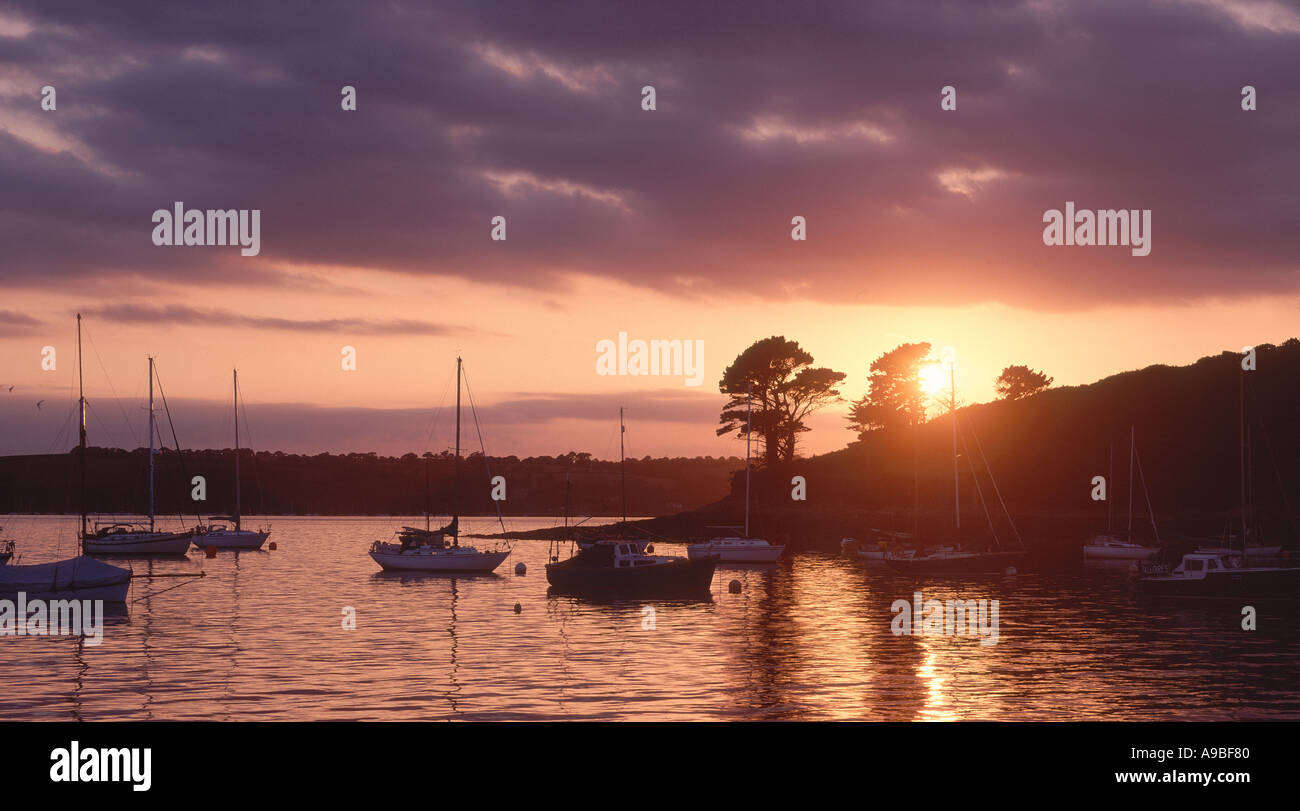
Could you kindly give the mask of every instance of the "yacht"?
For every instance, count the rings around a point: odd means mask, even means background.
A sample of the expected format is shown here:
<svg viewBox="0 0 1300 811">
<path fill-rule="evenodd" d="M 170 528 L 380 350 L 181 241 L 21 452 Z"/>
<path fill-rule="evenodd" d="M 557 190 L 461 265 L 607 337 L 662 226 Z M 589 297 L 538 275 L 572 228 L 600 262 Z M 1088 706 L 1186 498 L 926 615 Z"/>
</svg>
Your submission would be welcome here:
<svg viewBox="0 0 1300 811">
<path fill-rule="evenodd" d="M 143 523 L 123 523 L 119 522 L 97 523 L 94 532 L 88 533 L 83 528 L 82 547 L 85 553 L 90 555 L 149 556 L 180 556 L 185 555 L 195 534 L 195 530 L 184 530 L 180 532 L 164 532 L 156 530 L 154 508 L 154 447 L 155 415 L 153 391 L 154 387 L 154 359 L 151 355 L 148 359 L 149 377 L 149 515 L 147 526 Z"/>
<path fill-rule="evenodd" d="M 687 550 L 689 559 L 701 559 L 715 557 L 722 563 L 774 563 L 784 551 L 784 545 L 770 543 L 766 540 L 749 537 L 751 442 L 750 430 L 752 426 L 752 399 L 750 395 L 750 385 L 747 385 L 746 475 L 746 491 L 744 537 L 725 537 L 689 545 Z"/>
<path fill-rule="evenodd" d="M 386 571 L 401 572 L 428 572 L 486 574 L 493 572 L 511 553 L 511 548 L 487 550 L 459 545 L 459 479 L 462 365 L 462 359 L 457 357 L 456 443 L 455 448 L 456 484 L 455 514 L 449 524 L 438 530 L 422 530 L 406 527 L 396 533 L 395 542 L 374 541 L 369 550 L 370 557 Z"/>
<path fill-rule="evenodd" d="M 203 548 L 209 547 L 242 550 L 251 550 L 260 549 L 270 535 L 270 526 L 265 526 L 252 530 L 242 528 L 241 510 L 240 448 L 239 435 L 239 395 L 236 369 L 233 376 L 234 397 L 235 445 L 234 480 L 235 509 L 232 515 L 212 517 L 208 525 L 201 527 L 193 540 L 194 545 Z M 227 523 L 210 523 L 219 521 Z"/>
<path fill-rule="evenodd" d="M 1092 536 L 1083 546 L 1083 554 L 1086 559 L 1101 560 L 1149 560 L 1161 550 L 1159 545 L 1149 546 L 1133 542 L 1133 498 L 1134 466 L 1136 461 L 1137 469 L 1147 503 L 1154 537 L 1159 543 L 1159 535 L 1150 501 L 1150 496 L 1136 451 L 1134 427 L 1130 427 L 1130 452 L 1128 529 L 1122 536 L 1114 531 L 1112 501 L 1107 493 L 1108 524 L 1106 533 Z M 1108 458 L 1108 472 L 1106 483 L 1108 488 L 1113 480 L 1113 443 Z"/>
<path fill-rule="evenodd" d="M 12 599 L 21 593 L 29 599 L 98 600 L 114 603 L 124 603 L 128 595 L 133 575 L 133 571 L 96 560 L 83 554 L 76 557 L 40 564 L 11 564 L 0 566 L 0 598 Z M 81 485 L 78 491 L 81 530 L 77 536 L 78 544 L 82 542 L 86 534 L 87 518 L 85 495 L 86 449 L 86 400 L 82 386 L 81 315 L 77 314 L 77 347 L 79 394 L 78 408 L 79 422 L 78 468 Z M 12 554 L 13 541 L 9 543 Z"/>
</svg>

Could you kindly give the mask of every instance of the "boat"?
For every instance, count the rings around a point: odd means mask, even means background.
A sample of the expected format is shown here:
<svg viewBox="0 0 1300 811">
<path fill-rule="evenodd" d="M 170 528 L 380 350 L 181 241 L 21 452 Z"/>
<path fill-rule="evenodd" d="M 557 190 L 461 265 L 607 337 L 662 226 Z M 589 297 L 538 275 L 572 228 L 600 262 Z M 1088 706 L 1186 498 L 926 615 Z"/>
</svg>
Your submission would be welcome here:
<svg viewBox="0 0 1300 811">
<path fill-rule="evenodd" d="M 12 540 L 0 540 L 0 566 L 7 565 L 14 556 L 16 552 L 16 542 Z"/>
<path fill-rule="evenodd" d="M 22 594 L 29 599 L 102 600 L 107 603 L 124 603 L 128 595 L 133 575 L 132 571 L 81 554 L 76 557 L 40 564 L 11 564 L 0 567 L 0 598 L 13 599 Z M 86 535 L 87 517 L 85 493 L 86 465 L 86 400 L 82 383 L 81 315 L 77 314 L 78 332 L 77 347 L 79 391 L 79 444 L 78 448 L 80 531 L 76 537 L 80 545 Z"/>
<path fill-rule="evenodd" d="M 724 537 L 689 545 L 687 551 L 690 559 L 717 557 L 721 563 L 774 563 L 784 551 L 784 544 L 770 544 L 767 540 L 749 537 L 750 501 L 750 459 L 752 416 L 752 399 L 750 395 L 751 384 L 747 384 L 746 474 L 745 524 L 743 537 Z"/>
<path fill-rule="evenodd" d="M 1172 597 L 1260 599 L 1275 598 L 1294 598 L 1300 595 L 1300 567 L 1260 566 L 1245 566 L 1238 555 L 1197 552 L 1184 555 L 1180 563 L 1171 570 L 1161 566 L 1146 566 L 1136 582 L 1140 591 L 1151 596 Z"/>
<path fill-rule="evenodd" d="M 603 539 L 583 548 L 567 560 L 548 563 L 546 567 L 547 580 L 556 593 L 580 595 L 595 595 L 621 598 L 689 596 L 708 596 L 718 557 L 688 558 L 647 554 L 647 540 Z"/>
<path fill-rule="evenodd" d="M 1113 528 L 1113 503 L 1107 492 L 1108 521 L 1106 533 L 1092 536 L 1083 546 L 1083 554 L 1086 559 L 1103 560 L 1149 560 L 1160 551 L 1161 546 L 1147 546 L 1133 541 L 1133 486 L 1135 461 L 1146 499 L 1155 540 L 1159 543 L 1159 534 L 1151 504 L 1149 493 L 1136 451 L 1134 427 L 1130 426 L 1130 458 L 1128 524 L 1127 530 L 1121 537 Z M 1108 474 L 1106 483 L 1108 488 L 1113 480 L 1113 444 L 1108 457 Z"/>
<path fill-rule="evenodd" d="M 374 541 L 369 550 L 370 557 L 386 571 L 399 572 L 432 572 L 478 574 L 492 573 L 511 553 L 511 548 L 486 550 L 459 544 L 460 441 L 461 409 L 462 359 L 457 356 L 456 435 L 455 446 L 456 497 L 454 501 L 455 512 L 450 523 L 438 530 L 422 530 L 405 527 L 395 535 L 395 542 Z M 426 508 L 426 523 L 429 516 Z"/>
<path fill-rule="evenodd" d="M 911 577 L 998 574 L 1012 572 L 1029 556 L 1007 507 L 979 443 L 972 424 L 971 430 L 995 493 L 1017 542 L 1018 549 L 1004 549 L 996 531 L 968 449 L 966 455 L 976 489 L 989 522 L 989 527 L 995 549 L 964 550 L 961 545 L 920 545 L 915 542 L 919 499 L 914 478 L 914 531 L 906 536 L 911 541 L 910 548 L 899 549 L 887 544 L 883 557 L 885 564 L 896 573 Z M 961 530 L 960 494 L 957 443 L 958 439 L 955 391 L 955 375 L 950 364 L 952 387 L 950 412 L 953 422 L 954 513 L 957 531 Z"/>
<path fill-rule="evenodd" d="M 83 527 L 82 547 L 86 554 L 106 556 L 185 556 L 196 530 L 186 530 L 179 532 L 163 532 L 156 529 L 154 506 L 154 432 L 155 428 L 154 389 L 154 359 L 151 355 L 148 359 L 149 380 L 149 524 L 119 522 L 97 523 L 94 532 L 87 533 Z"/>
<path fill-rule="evenodd" d="M 223 521 L 227 524 L 210 523 L 200 528 L 193 540 L 194 545 L 200 547 L 212 547 L 220 549 L 253 550 L 260 549 L 270 535 L 270 526 L 263 526 L 256 530 L 242 529 L 241 511 L 240 447 L 239 440 L 239 395 L 236 369 L 233 373 L 235 433 L 235 452 L 234 475 L 235 507 L 234 512 L 228 516 L 217 516 L 210 518 L 210 522 Z"/>
<path fill-rule="evenodd" d="M 20 593 L 28 600 L 101 600 L 105 602 L 121 603 L 126 601 L 132 578 L 132 572 L 85 555 L 48 563 L 24 565 L 7 565 L 0 568 L 0 599 L 14 600 Z"/>
</svg>

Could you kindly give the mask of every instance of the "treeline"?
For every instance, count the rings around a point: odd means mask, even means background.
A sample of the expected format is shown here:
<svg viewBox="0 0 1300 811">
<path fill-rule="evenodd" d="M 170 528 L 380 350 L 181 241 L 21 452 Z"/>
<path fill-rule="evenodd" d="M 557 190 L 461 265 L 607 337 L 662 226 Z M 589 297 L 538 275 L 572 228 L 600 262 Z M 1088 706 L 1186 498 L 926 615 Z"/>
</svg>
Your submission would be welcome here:
<svg viewBox="0 0 1300 811">
<path fill-rule="evenodd" d="M 437 515 L 451 511 L 457 490 L 456 465 L 450 453 L 385 457 L 372 453 L 301 455 L 243 450 L 240 457 L 243 514 L 421 514 L 427 505 Z M 491 478 L 504 476 L 506 500 L 500 505 L 505 515 L 563 515 L 567 482 L 571 515 L 619 516 L 623 511 L 619 462 L 593 460 L 589 454 L 572 453 L 555 457 L 488 457 L 475 453 L 459 461 L 462 513 L 495 515 Z M 745 460 L 733 457 L 645 458 L 626 461 L 628 515 L 659 515 L 689 510 L 725 497 L 731 475 Z M 218 515 L 234 509 L 234 450 L 166 451 L 155 457 L 157 515 Z M 0 513 L 76 513 L 79 484 L 76 449 L 66 454 L 0 457 Z M 88 508 L 91 513 L 140 514 L 148 509 L 148 451 L 93 448 L 87 450 L 86 467 Z M 191 499 L 195 475 L 205 479 L 206 501 L 196 502 Z"/>
<path fill-rule="evenodd" d="M 1118 374 L 1089 385 L 1045 389 L 1029 396 L 958 408 L 957 443 L 963 529 L 987 528 L 984 503 L 997 522 L 1002 499 L 1031 544 L 1067 545 L 1077 551 L 1079 532 L 1106 529 L 1108 502 L 1093 500 L 1094 476 L 1108 476 L 1110 451 L 1115 455 L 1108 493 L 1116 527 L 1128 526 L 1130 427 L 1136 437 L 1137 461 L 1133 478 L 1134 530 L 1141 538 L 1153 535 L 1139 473 L 1145 480 L 1162 539 L 1193 535 L 1213 537 L 1240 523 L 1242 430 L 1246 436 L 1246 488 L 1254 516 L 1264 525 L 1266 540 L 1296 545 L 1300 515 L 1300 342 L 1293 338 L 1281 346 L 1257 345 L 1254 370 L 1243 371 L 1243 354 L 1229 351 L 1184 367 L 1156 366 Z M 914 492 L 920 504 L 922 529 L 938 532 L 955 527 L 952 417 L 944 412 L 919 425 L 898 424 L 863 433 L 845 449 L 817 457 L 769 463 L 753 477 L 758 530 L 797 537 L 817 524 L 829 543 L 831 535 L 864 532 L 869 525 L 910 529 Z M 743 504 L 744 480 L 736 478 L 730 498 L 699 513 L 699 524 L 735 520 Z M 807 501 L 793 501 L 791 479 L 798 474 L 807 480 Z"/>
</svg>

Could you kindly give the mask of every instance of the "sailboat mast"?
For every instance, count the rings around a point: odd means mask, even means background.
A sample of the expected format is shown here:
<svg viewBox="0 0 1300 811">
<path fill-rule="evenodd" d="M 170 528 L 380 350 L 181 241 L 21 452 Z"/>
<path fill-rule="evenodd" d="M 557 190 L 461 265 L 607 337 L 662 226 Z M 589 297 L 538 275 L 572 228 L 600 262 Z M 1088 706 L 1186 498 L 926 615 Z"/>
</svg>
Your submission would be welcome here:
<svg viewBox="0 0 1300 811">
<path fill-rule="evenodd" d="M 950 410 L 952 418 L 952 433 L 953 455 L 955 509 L 956 529 L 961 528 L 960 498 L 957 443 L 957 429 L 955 395 L 955 359 L 949 358 L 950 372 Z"/>
<path fill-rule="evenodd" d="M 87 531 L 86 488 L 86 458 L 87 446 L 86 423 L 86 404 L 84 393 L 82 362 L 81 313 L 77 313 L 77 347 L 79 398 L 79 465 L 80 485 L 79 500 L 81 527 L 81 532 L 78 541 L 80 549 L 84 544 L 84 537 Z"/>
<path fill-rule="evenodd" d="M 752 380 L 747 385 L 747 416 L 746 439 L 746 489 L 744 538 L 749 538 L 750 534 L 749 524 L 750 502 L 751 431 L 752 427 Z"/>
<path fill-rule="evenodd" d="M 1128 535 L 1131 542 L 1132 536 L 1133 502 L 1134 466 L 1135 428 L 1130 425 L 1130 457 L 1129 480 L 1129 496 L 1128 519 Z"/>
<path fill-rule="evenodd" d="M 149 375 L 149 501 L 149 517 L 150 533 L 155 530 L 155 511 L 154 502 L 155 498 L 154 487 L 154 449 L 153 444 L 155 419 L 153 389 L 153 378 L 154 360 L 150 355 L 148 359 Z"/>
<path fill-rule="evenodd" d="M 462 358 L 458 355 L 457 360 L 456 430 L 455 443 L 455 495 L 454 512 L 452 525 L 453 529 L 453 545 L 458 546 L 459 531 L 460 489 L 460 475 L 459 464 L 461 417 L 461 394 Z"/>
<path fill-rule="evenodd" d="M 1245 376 L 1244 369 L 1240 372 L 1239 401 L 1240 487 L 1241 505 L 1241 540 L 1243 553 L 1245 549 L 1247 526 L 1246 455 L 1245 426 L 1244 418 L 1245 396 L 1244 386 Z"/>
<path fill-rule="evenodd" d="M 1107 501 L 1108 514 L 1107 533 L 1113 532 L 1113 501 L 1110 497 L 1113 486 L 1113 439 L 1108 448 L 1108 465 L 1106 502 Z"/>
<path fill-rule="evenodd" d="M 233 516 L 236 532 L 241 529 L 240 457 L 238 395 L 237 368 L 233 373 L 234 412 L 235 438 L 235 480 L 234 484 L 235 490 L 235 511 Z"/>
<path fill-rule="evenodd" d="M 627 518 L 626 482 L 624 436 L 625 432 L 624 415 L 624 408 L 620 406 L 620 467 L 622 514 L 623 525 L 627 524 Z"/>
</svg>

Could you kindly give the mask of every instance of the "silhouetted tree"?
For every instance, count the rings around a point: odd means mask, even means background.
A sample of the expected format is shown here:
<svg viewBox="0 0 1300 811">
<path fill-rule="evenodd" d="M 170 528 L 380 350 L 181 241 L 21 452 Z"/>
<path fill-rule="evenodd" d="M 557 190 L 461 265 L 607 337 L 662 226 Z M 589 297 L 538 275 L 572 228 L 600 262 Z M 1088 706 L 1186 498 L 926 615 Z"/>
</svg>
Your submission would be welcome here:
<svg viewBox="0 0 1300 811">
<path fill-rule="evenodd" d="M 852 404 L 849 415 L 850 429 L 857 430 L 861 437 L 870 431 L 923 423 L 925 419 L 925 395 L 922 389 L 920 377 L 921 368 L 939 362 L 928 357 L 932 346 L 927 342 L 903 344 L 877 358 L 870 366 L 870 387 L 867 395 Z"/>
<path fill-rule="evenodd" d="M 803 420 L 812 412 L 839 399 L 839 391 L 834 388 L 847 375 L 824 367 L 811 367 L 814 357 L 795 342 L 780 336 L 773 336 L 756 342 L 740 354 L 726 370 L 719 384 L 720 392 L 730 397 L 720 415 L 718 436 L 733 432 L 741 437 L 745 437 L 747 418 L 747 386 L 753 399 L 752 430 L 763 442 L 763 459 L 768 463 L 793 460 L 795 454 L 798 434 L 809 430 Z"/>
<path fill-rule="evenodd" d="M 1048 388 L 1054 379 L 1023 365 L 1013 365 L 1004 368 L 995 382 L 996 390 L 999 398 L 1006 400 L 1016 400 L 1036 394 Z"/>
</svg>

